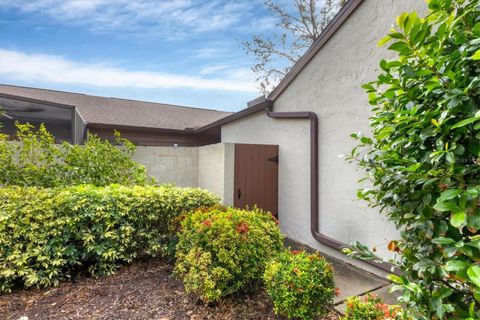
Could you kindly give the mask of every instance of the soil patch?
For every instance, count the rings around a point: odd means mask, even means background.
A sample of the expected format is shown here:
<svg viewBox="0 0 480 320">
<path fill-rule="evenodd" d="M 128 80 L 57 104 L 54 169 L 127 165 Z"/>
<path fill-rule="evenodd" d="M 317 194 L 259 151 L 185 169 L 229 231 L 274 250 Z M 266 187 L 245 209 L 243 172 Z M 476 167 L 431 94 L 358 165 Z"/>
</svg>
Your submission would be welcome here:
<svg viewBox="0 0 480 320">
<path fill-rule="evenodd" d="M 73 283 L 64 283 L 55 288 L 20 290 L 10 294 L 0 296 L 0 319 L 17 320 L 22 316 L 27 316 L 29 320 L 44 319 L 160 319 L 164 320 L 171 319 L 280 319 L 273 314 L 271 301 L 263 290 L 251 295 L 238 295 L 227 298 L 215 306 L 206 306 L 190 298 L 183 290 L 183 284 L 171 276 L 172 266 L 163 261 L 153 260 L 146 262 L 136 262 L 117 271 L 115 275 L 96 278 L 82 278 Z M 333 313 L 324 320 L 338 320 L 337 314 Z"/>
</svg>

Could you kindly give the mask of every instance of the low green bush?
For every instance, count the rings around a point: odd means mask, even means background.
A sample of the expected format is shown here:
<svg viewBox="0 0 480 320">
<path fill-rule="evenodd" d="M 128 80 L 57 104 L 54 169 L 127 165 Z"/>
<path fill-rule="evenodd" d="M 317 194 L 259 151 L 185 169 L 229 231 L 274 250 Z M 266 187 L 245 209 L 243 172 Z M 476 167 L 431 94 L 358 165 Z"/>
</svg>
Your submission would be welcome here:
<svg viewBox="0 0 480 320">
<path fill-rule="evenodd" d="M 311 319 L 317 316 L 323 316 L 328 313 L 331 309 L 334 297 L 336 292 L 333 275 L 333 268 L 325 259 L 317 254 L 309 254 L 303 251 L 284 251 L 272 260 L 267 266 L 263 277 L 267 293 L 273 301 L 275 313 L 283 315 L 290 318 L 307 319 Z"/>
<path fill-rule="evenodd" d="M 398 306 L 393 306 L 383 303 L 381 299 L 371 294 L 368 294 L 363 297 L 351 297 L 346 300 L 345 316 L 341 320 L 404 320 L 408 319 L 402 315 L 402 309 Z"/>
<path fill-rule="evenodd" d="M 105 186 L 110 184 L 135 185 L 144 185 L 153 184 L 154 180 L 147 175 L 145 167 L 131 159 L 135 151 L 135 146 L 127 140 L 122 138 L 119 133 L 115 132 L 115 145 L 92 134 L 88 134 L 88 138 L 84 145 L 73 145 L 68 143 L 56 144 L 53 136 L 48 132 L 43 124 L 37 130 L 30 124 L 17 124 L 17 142 L 8 141 L 6 135 L 0 134 L 0 186 L 16 185 L 21 186 L 32 186 L 53 187 L 83 184 L 91 184 L 99 186 Z"/>
<path fill-rule="evenodd" d="M 120 264 L 130 262 L 136 258 L 154 256 L 161 253 L 171 236 L 171 222 L 181 213 L 202 206 L 210 206 L 218 203 L 217 197 L 206 191 L 188 188 L 141 186 L 128 187 L 116 185 L 104 187 L 95 187 L 88 184 L 64 188 L 10 187 L 0 188 L 0 291 L 7 292 L 14 287 L 43 286 L 56 285 L 62 280 L 84 271 L 94 275 L 112 273 Z"/>
<path fill-rule="evenodd" d="M 188 214 L 182 222 L 176 254 L 175 275 L 183 281 L 186 291 L 194 294 L 207 303 L 218 301 L 222 297 L 240 291 L 255 289 L 259 284 L 267 262 L 270 257 L 279 252 L 283 246 L 283 237 L 277 225 L 276 220 L 271 214 L 257 209 L 249 211 L 230 208 L 217 208 L 198 210 Z"/>
</svg>

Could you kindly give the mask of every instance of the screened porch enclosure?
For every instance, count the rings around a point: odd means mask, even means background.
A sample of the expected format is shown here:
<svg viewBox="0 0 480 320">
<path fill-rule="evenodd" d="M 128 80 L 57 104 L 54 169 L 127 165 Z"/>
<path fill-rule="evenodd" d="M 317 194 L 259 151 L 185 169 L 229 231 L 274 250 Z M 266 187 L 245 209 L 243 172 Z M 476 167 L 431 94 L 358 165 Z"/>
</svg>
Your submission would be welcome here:
<svg viewBox="0 0 480 320">
<path fill-rule="evenodd" d="M 15 139 L 16 131 L 15 122 L 23 124 L 28 123 L 38 128 L 40 124 L 44 123 L 48 131 L 54 135 L 56 142 L 67 141 L 71 143 L 76 143 L 75 135 L 76 137 L 75 128 L 76 112 L 74 107 L 47 103 L 41 103 L 32 101 L 0 97 L 0 109 L 2 114 L 0 116 L 0 132 L 9 135 L 11 139 Z"/>
</svg>

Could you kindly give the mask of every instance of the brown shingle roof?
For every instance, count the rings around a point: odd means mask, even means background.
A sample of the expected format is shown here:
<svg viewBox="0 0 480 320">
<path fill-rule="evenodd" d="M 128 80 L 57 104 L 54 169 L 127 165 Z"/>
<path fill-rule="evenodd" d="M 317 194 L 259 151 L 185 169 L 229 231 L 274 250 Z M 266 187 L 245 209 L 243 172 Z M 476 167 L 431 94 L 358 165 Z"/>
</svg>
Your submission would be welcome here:
<svg viewBox="0 0 480 320">
<path fill-rule="evenodd" d="M 75 106 L 84 121 L 88 124 L 100 124 L 116 126 L 124 126 L 167 129 L 176 130 L 184 130 L 188 128 L 196 128 L 201 127 L 225 117 L 232 113 L 227 112 L 157 103 L 105 97 L 95 96 L 77 93 L 7 85 L 0 85 L 0 94 L 6 94 L 44 101 L 68 105 Z"/>
</svg>

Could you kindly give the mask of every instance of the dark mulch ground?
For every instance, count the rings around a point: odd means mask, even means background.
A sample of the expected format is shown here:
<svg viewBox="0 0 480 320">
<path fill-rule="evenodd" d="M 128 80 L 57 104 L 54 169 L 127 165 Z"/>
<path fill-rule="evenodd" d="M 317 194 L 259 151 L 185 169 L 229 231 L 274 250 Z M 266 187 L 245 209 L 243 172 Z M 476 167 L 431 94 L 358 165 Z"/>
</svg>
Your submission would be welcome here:
<svg viewBox="0 0 480 320">
<path fill-rule="evenodd" d="M 22 316 L 28 316 L 29 320 L 38 319 L 171 319 L 276 319 L 272 311 L 272 305 L 265 293 L 261 291 L 254 295 L 227 298 L 214 308 L 197 303 L 186 295 L 180 282 L 171 276 L 172 267 L 161 261 L 137 262 L 118 271 L 115 275 L 98 278 L 83 278 L 74 283 L 64 283 L 56 288 L 20 290 L 11 294 L 0 296 L 0 319 L 18 319 Z M 325 319 L 332 320 L 339 319 L 333 314 Z"/>
</svg>

